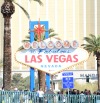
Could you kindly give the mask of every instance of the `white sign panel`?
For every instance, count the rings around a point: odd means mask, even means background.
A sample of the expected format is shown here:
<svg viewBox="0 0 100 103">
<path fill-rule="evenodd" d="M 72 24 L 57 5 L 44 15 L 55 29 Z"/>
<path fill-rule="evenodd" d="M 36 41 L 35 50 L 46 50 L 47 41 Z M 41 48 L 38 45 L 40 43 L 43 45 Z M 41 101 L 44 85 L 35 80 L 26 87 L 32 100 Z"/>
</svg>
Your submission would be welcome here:
<svg viewBox="0 0 100 103">
<path fill-rule="evenodd" d="M 56 73 L 64 71 L 66 69 L 71 68 L 71 67 L 81 63 L 87 60 L 89 55 L 88 56 L 88 52 L 85 50 L 81 48 L 77 48 L 77 49 L 71 47 L 69 48 L 63 48 L 63 47 L 59 49 L 58 48 L 48 49 L 50 48 L 42 49 L 35 49 L 29 48 L 31 49 L 25 50 L 17 51 L 15 56 L 17 61 L 21 63 L 30 67 L 32 67 L 36 69 L 41 70 L 47 73 L 52 74 L 56 74 Z"/>
<path fill-rule="evenodd" d="M 62 71 L 64 72 L 58 73 L 58 74 L 54 76 L 53 80 L 60 80 L 64 77 L 69 76 L 71 77 L 73 74 L 73 78 L 77 79 L 78 80 L 86 79 L 86 76 L 90 76 L 88 77 L 92 80 L 96 80 L 97 78 L 97 70 L 70 70 L 72 71 L 68 70 L 66 71 Z M 76 67 L 76 69 L 77 69 L 77 68 Z"/>
</svg>

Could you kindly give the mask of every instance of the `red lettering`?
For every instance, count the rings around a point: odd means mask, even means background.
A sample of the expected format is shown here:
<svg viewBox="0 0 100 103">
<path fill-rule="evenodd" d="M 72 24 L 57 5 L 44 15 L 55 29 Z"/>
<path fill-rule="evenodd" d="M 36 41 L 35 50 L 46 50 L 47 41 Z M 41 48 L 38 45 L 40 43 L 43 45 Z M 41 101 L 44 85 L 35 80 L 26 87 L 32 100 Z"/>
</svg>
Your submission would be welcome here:
<svg viewBox="0 0 100 103">
<path fill-rule="evenodd" d="M 25 55 L 25 62 L 28 63 L 29 63 L 27 55 Z"/>
<path fill-rule="evenodd" d="M 37 57 L 39 61 L 36 62 L 41 63 L 42 61 L 42 60 L 41 56 L 43 55 L 38 55 Z"/>
<path fill-rule="evenodd" d="M 68 62 L 72 62 L 72 58 L 71 55 L 68 55 L 66 61 L 66 62 L 70 61 Z"/>
<path fill-rule="evenodd" d="M 79 55 L 75 55 L 73 56 L 74 60 L 73 62 L 78 62 L 78 58 L 76 57 Z"/>
<path fill-rule="evenodd" d="M 31 60 L 31 62 L 36 62 L 36 58 L 35 55 L 32 55 Z"/>
<path fill-rule="evenodd" d="M 54 62 L 58 62 L 58 55 L 54 55 Z"/>
<path fill-rule="evenodd" d="M 42 62 L 42 58 L 41 57 L 42 55 L 38 55 L 38 56 L 33 55 L 30 58 L 28 58 L 28 55 L 25 55 L 25 61 L 26 63 L 31 63 L 34 62 L 35 64 L 36 62 L 41 63 Z M 29 60 L 28 60 L 29 59 Z"/>
<path fill-rule="evenodd" d="M 50 56 L 46 55 L 46 57 L 49 63 L 50 62 L 51 62 L 53 59 L 54 63 L 61 62 L 61 63 L 66 62 L 78 62 L 78 55 L 72 55 L 74 56 L 70 55 L 65 56 L 67 55 L 59 55 L 61 56 L 57 55 L 52 55 Z M 39 61 L 42 62 L 42 60 Z M 41 59 L 41 58 L 40 57 L 40 59 Z"/>
<path fill-rule="evenodd" d="M 66 60 L 65 55 L 60 55 L 59 60 L 61 62 L 65 62 Z"/>
<path fill-rule="evenodd" d="M 46 57 L 48 61 L 48 62 L 52 62 L 51 61 L 53 57 L 53 55 L 50 56 L 50 58 L 47 54 Z"/>
</svg>

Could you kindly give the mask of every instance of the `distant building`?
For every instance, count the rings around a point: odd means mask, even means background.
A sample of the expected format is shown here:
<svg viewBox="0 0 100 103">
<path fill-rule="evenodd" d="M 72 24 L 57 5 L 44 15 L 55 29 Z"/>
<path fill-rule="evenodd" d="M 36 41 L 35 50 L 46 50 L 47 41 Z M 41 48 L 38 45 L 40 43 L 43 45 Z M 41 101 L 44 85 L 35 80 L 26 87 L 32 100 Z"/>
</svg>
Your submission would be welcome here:
<svg viewBox="0 0 100 103">
<path fill-rule="evenodd" d="M 54 88 L 55 86 L 54 90 L 57 91 L 59 90 L 59 81 L 63 81 L 61 80 L 65 77 L 66 78 L 71 77 L 75 78 L 74 79 L 73 83 L 75 83 L 75 81 L 76 81 L 82 85 L 86 83 L 86 76 L 89 76 L 89 82 L 92 83 L 96 81 L 97 81 L 97 71 L 95 70 L 77 70 L 79 71 L 75 70 L 70 70 L 72 71 L 69 70 L 67 71 L 65 71 L 56 75 L 53 76 Z M 73 76 L 61 76 L 63 75 L 61 74 L 67 72 L 72 72 L 73 74 Z M 62 83 L 63 83 L 64 82 L 62 82 Z"/>
<path fill-rule="evenodd" d="M 41 22 L 42 21 L 49 21 L 49 28 L 53 28 L 55 31 L 55 32 L 59 34 L 58 36 L 63 40 L 70 40 L 68 41 L 77 40 L 79 43 L 79 45 L 84 44 L 83 37 L 90 35 L 88 34 L 93 34 L 97 36 L 97 34 L 100 34 L 100 0 L 42 0 L 43 4 L 43 6 L 41 6 L 37 3 L 35 2 L 31 2 L 30 4 L 29 0 L 15 0 L 24 7 L 29 13 L 32 21 L 38 21 L 40 17 Z M 11 36 L 12 42 L 11 40 L 12 50 L 12 71 L 29 71 L 29 67 L 27 67 L 23 65 L 16 62 L 14 56 L 19 47 L 22 46 L 22 42 L 20 41 L 24 40 L 26 35 L 28 35 L 29 27 L 29 21 L 25 15 L 20 8 L 17 7 L 19 6 L 16 6 L 14 15 L 12 15 L 11 22 L 11 26 L 12 32 Z M 95 57 L 91 56 L 86 63 L 84 63 L 73 68 L 71 69 L 74 70 L 96 70 L 96 64 Z M 3 57 L 3 36 L 4 24 L 4 20 L 2 14 L 0 16 L 0 59 L 4 58 Z M 3 4 L 4 0 L 0 0 L 0 6 Z M 81 74 L 81 77 L 85 75 L 83 74 Z"/>
</svg>

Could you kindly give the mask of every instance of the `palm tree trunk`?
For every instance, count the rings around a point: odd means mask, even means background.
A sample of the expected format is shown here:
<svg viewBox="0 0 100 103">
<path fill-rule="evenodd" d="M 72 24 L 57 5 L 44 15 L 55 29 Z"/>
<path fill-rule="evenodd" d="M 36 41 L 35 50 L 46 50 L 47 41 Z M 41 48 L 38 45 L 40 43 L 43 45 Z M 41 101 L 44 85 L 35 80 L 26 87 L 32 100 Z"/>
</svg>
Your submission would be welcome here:
<svg viewBox="0 0 100 103">
<path fill-rule="evenodd" d="M 4 18 L 4 51 L 3 58 L 4 56 L 3 63 L 3 86 L 5 90 L 10 90 L 11 86 L 11 37 L 10 33 L 11 35 L 10 22 L 10 17 L 6 17 L 8 18 Z"/>
<path fill-rule="evenodd" d="M 54 85 L 53 79 L 53 75 L 51 75 L 51 88 L 53 92 L 54 88 L 54 86 L 53 83 Z"/>
<path fill-rule="evenodd" d="M 39 81 L 38 79 L 39 83 L 39 90 L 41 87 L 44 92 L 45 90 L 45 75 L 46 73 L 42 71 L 38 70 L 38 77 Z"/>
<path fill-rule="evenodd" d="M 97 70 L 98 82 L 98 90 L 100 90 L 100 53 L 98 53 L 96 54 L 97 60 Z"/>
<path fill-rule="evenodd" d="M 2 6 L 1 7 L 1 13 L 3 14 L 4 20 L 4 46 L 3 50 L 4 48 L 3 61 L 3 88 L 6 90 L 10 90 L 11 88 L 11 27 L 9 26 L 11 26 L 10 22 L 11 16 L 14 12 L 15 11 L 15 7 L 12 2 L 11 0 L 7 1 L 9 0 L 4 0 L 4 2 Z"/>
</svg>

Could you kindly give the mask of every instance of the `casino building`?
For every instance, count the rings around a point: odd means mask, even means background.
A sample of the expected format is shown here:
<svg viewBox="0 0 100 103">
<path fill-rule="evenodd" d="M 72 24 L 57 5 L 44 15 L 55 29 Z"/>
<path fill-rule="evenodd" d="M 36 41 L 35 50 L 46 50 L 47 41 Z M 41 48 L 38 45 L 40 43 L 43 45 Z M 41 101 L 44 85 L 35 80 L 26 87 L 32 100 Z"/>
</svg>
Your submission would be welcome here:
<svg viewBox="0 0 100 103">
<path fill-rule="evenodd" d="M 86 42 L 82 40 L 85 37 L 90 35 L 88 34 L 100 35 L 100 0 L 40 0 L 43 2 L 43 6 L 41 6 L 37 3 L 33 1 L 34 2 L 30 2 L 29 0 L 15 0 L 26 9 L 30 15 L 31 22 L 32 21 L 38 21 L 40 17 L 40 21 L 49 21 L 49 28 L 53 28 L 55 31 L 55 33 L 60 34 L 57 36 L 63 40 L 69 40 L 67 41 L 77 40 L 79 43 L 80 48 L 82 46 L 80 45 Z M 26 39 L 25 38 L 25 36 L 30 35 L 28 34 L 29 30 L 29 21 L 26 16 L 18 6 L 15 6 L 15 12 L 12 16 L 11 21 L 11 37 L 12 55 L 12 73 L 17 71 L 22 73 L 27 72 L 28 76 L 29 74 L 29 68 L 23 65 L 16 62 L 15 59 L 15 54 L 19 47 L 22 46 L 22 40 Z M 84 63 L 74 67 L 70 70 L 83 70 L 83 72 L 87 70 L 96 70 L 96 62 L 95 57 L 94 57 L 91 55 L 88 60 Z M 0 14 L 0 55 L 0 59 L 3 59 L 3 36 L 4 24 L 4 20 L 2 14 Z M 0 0 L 0 6 L 3 4 L 4 0 Z"/>
</svg>

